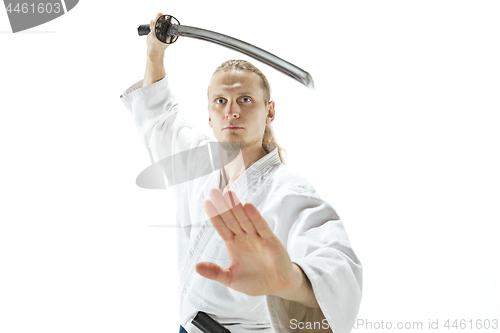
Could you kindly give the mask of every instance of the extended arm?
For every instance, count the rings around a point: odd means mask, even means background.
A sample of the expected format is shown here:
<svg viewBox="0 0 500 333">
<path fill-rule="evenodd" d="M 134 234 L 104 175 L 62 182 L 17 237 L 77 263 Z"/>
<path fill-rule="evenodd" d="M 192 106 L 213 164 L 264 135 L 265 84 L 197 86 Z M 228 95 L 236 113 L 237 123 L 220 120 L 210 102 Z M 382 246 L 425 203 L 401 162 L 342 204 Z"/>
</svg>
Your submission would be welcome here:
<svg viewBox="0 0 500 333">
<path fill-rule="evenodd" d="M 205 202 L 205 209 L 215 229 L 224 241 L 227 248 L 231 262 L 227 269 L 210 262 L 199 262 L 195 270 L 204 277 L 215 280 L 233 289 L 251 296 L 267 295 L 268 308 L 276 332 L 288 332 L 287 325 L 293 320 L 304 323 L 309 322 L 320 322 L 329 327 L 321 327 L 330 332 L 341 333 L 350 332 L 358 311 L 361 297 L 362 270 L 360 262 L 352 250 L 342 223 L 333 208 L 313 193 L 308 197 L 299 192 L 281 199 L 284 213 L 280 215 L 281 230 L 287 230 L 284 235 L 277 229 L 275 235 L 256 207 L 247 202 L 243 207 L 233 191 L 229 191 L 223 194 L 217 188 L 210 192 L 211 199 Z M 287 240 L 288 252 L 277 235 L 281 233 L 281 239 Z M 290 223 L 290 228 L 283 227 L 285 223 Z"/>
</svg>

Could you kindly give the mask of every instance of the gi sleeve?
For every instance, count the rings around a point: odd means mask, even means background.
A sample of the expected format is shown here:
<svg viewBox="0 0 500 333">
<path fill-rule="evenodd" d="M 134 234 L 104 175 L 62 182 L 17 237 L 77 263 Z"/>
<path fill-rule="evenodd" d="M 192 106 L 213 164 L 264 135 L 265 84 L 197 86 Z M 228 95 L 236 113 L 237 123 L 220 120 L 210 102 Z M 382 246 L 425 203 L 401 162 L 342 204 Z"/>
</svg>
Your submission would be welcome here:
<svg viewBox="0 0 500 333">
<path fill-rule="evenodd" d="M 161 170 L 150 167 L 145 171 L 152 170 L 151 176 L 145 177 L 148 182 L 156 182 L 158 173 L 163 171 L 168 183 L 173 189 L 176 195 L 178 207 L 184 207 L 180 202 L 186 198 L 190 198 L 190 192 L 191 180 L 198 176 L 200 169 L 208 169 L 211 164 L 207 161 L 209 157 L 208 150 L 201 146 L 211 139 L 187 122 L 180 111 L 167 76 L 151 85 L 143 86 L 143 80 L 139 81 L 125 90 L 120 97 L 126 108 L 132 116 L 135 125 L 141 137 L 143 143 L 148 149 L 155 164 L 160 165 Z M 178 208 L 177 213 L 177 219 L 183 227 L 191 223 L 190 210 Z M 188 236 L 189 229 L 185 227 L 185 231 Z M 183 248 L 178 252 L 186 252 Z"/>
<path fill-rule="evenodd" d="M 211 139 L 199 131 L 195 130 L 184 118 L 175 99 L 175 95 L 169 85 L 169 81 L 167 75 L 164 78 L 146 87 L 142 87 L 143 79 L 130 87 L 120 96 L 122 101 L 127 109 L 131 114 L 135 125 L 140 135 L 144 145 L 150 149 L 155 161 L 162 159 L 198 146 Z"/>
<path fill-rule="evenodd" d="M 311 283 L 313 291 L 320 308 L 310 308 L 302 304 L 274 296 L 266 296 L 270 316 L 277 332 L 328 332 L 341 333 L 350 332 L 358 315 L 362 292 L 362 267 L 350 244 L 342 222 L 332 206 L 321 199 L 313 189 L 287 195 L 282 202 L 284 214 L 280 214 L 280 223 L 284 229 L 287 224 L 290 229 L 286 245 L 291 261 L 299 265 Z M 277 230 L 277 234 L 283 234 L 283 230 Z"/>
</svg>

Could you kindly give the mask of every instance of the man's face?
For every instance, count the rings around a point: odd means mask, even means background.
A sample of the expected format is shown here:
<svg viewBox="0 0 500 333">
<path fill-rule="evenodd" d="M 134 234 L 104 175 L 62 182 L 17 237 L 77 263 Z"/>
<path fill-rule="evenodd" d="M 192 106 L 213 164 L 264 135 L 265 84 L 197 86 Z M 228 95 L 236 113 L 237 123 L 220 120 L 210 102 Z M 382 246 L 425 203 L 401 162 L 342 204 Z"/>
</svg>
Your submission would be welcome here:
<svg viewBox="0 0 500 333">
<path fill-rule="evenodd" d="M 247 70 L 231 70 L 229 71 L 220 71 L 214 74 L 208 88 L 208 98 L 209 124 L 212 128 L 218 141 L 235 143 L 242 149 L 251 146 L 257 146 L 261 145 L 265 126 L 271 124 L 275 116 L 274 109 L 274 102 L 264 103 L 264 92 L 261 79 L 259 75 Z"/>
</svg>

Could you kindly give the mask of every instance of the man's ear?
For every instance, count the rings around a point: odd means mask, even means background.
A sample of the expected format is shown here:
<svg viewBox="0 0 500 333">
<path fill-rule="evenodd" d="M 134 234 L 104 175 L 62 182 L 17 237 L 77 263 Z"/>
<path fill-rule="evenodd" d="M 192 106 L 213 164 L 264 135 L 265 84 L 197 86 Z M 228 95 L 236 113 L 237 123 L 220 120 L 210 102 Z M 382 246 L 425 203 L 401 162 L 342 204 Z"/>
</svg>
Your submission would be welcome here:
<svg viewBox="0 0 500 333">
<path fill-rule="evenodd" d="M 209 125 L 212 129 L 211 119 L 210 114 L 210 110 L 208 105 L 207 108 L 209 115 Z"/>
<path fill-rule="evenodd" d="M 275 102 L 273 101 L 269 101 L 271 102 L 268 102 L 267 110 L 266 125 L 270 125 L 273 121 L 275 117 Z"/>
</svg>

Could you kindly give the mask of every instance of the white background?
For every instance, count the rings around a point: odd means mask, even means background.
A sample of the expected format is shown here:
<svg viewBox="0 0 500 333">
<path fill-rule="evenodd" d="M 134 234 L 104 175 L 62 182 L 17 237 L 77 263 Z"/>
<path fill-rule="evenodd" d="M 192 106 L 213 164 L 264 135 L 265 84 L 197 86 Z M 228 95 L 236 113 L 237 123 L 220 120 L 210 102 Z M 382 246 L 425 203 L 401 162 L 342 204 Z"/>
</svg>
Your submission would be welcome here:
<svg viewBox="0 0 500 333">
<path fill-rule="evenodd" d="M 317 88 L 314 92 L 255 60 L 270 80 L 277 109 L 274 126 L 278 142 L 288 151 L 287 165 L 307 178 L 338 212 L 364 268 L 363 297 L 358 318 L 374 322 L 424 322 L 439 320 L 441 329 L 446 319 L 499 319 L 499 218 L 500 6 L 497 1 L 377 1 L 323 2 L 265 1 L 82 1 L 71 11 L 52 22 L 12 35 L 6 12 L 0 9 L 0 140 L 1 144 L 0 277 L 0 332 L 178 332 L 177 275 L 174 229 L 154 226 L 171 224 L 175 214 L 170 190 L 147 190 L 136 187 L 135 177 L 150 164 L 149 155 L 119 97 L 123 90 L 144 76 L 146 37 L 137 37 L 136 26 L 149 23 L 158 11 L 176 16 L 183 24 L 220 32 L 257 45 L 310 72 Z M 246 57 L 208 42 L 181 38 L 167 50 L 165 62 L 183 109 L 191 115 L 194 124 L 207 132 L 206 88 L 213 70 L 226 59 Z"/>
</svg>

